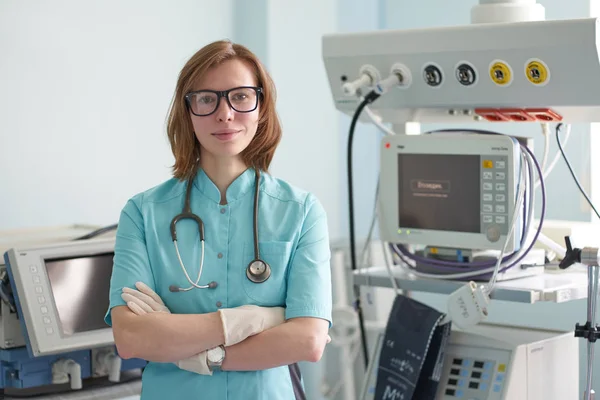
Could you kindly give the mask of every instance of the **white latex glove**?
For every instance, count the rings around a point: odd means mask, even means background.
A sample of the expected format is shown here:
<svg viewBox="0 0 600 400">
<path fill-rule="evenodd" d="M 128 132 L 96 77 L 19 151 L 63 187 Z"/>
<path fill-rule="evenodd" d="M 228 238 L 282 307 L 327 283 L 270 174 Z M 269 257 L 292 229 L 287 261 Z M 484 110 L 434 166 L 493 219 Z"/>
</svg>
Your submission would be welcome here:
<svg viewBox="0 0 600 400">
<path fill-rule="evenodd" d="M 158 294 L 142 282 L 136 282 L 135 287 L 139 290 L 135 290 L 125 287 L 121 296 L 131 311 L 138 315 L 155 312 L 163 312 L 170 313 L 170 311 L 166 306 Z M 207 362 L 207 352 L 205 351 L 180 361 L 173 363 L 181 369 L 203 375 L 212 375 L 212 371 L 209 370 Z"/>
<path fill-rule="evenodd" d="M 135 286 L 138 290 L 131 289 L 127 287 L 123 287 L 121 296 L 131 310 L 138 315 L 155 312 L 163 312 L 170 313 L 170 310 L 165 305 L 160 296 L 144 283 L 140 282 L 136 282 Z"/>
<path fill-rule="evenodd" d="M 236 308 L 222 309 L 218 310 L 222 322 L 225 339 L 225 346 L 227 347 L 238 343 L 249 337 L 281 324 L 285 321 L 284 308 L 280 307 L 261 307 L 253 305 L 245 305 Z"/>
<path fill-rule="evenodd" d="M 197 374 L 204 375 L 212 375 L 212 371 L 209 370 L 207 359 L 207 350 L 186 359 L 177 361 L 175 363 L 180 369 L 189 371 Z"/>
</svg>

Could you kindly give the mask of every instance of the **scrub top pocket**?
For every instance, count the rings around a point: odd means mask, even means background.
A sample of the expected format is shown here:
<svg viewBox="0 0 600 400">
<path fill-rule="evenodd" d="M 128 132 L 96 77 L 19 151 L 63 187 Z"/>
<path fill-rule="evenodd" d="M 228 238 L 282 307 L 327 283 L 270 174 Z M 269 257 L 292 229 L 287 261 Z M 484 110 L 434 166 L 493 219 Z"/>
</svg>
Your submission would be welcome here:
<svg viewBox="0 0 600 400">
<path fill-rule="evenodd" d="M 244 246 L 240 276 L 242 280 L 242 287 L 246 295 L 260 306 L 283 306 L 285 303 L 285 298 L 287 286 L 286 278 L 288 265 L 290 260 L 292 246 L 292 242 L 274 241 L 267 242 L 259 242 L 260 258 L 264 260 L 271 268 L 271 275 L 264 283 L 255 283 L 250 281 L 246 275 L 246 270 L 250 262 L 255 259 L 254 246 L 252 242 L 243 244 Z"/>
</svg>

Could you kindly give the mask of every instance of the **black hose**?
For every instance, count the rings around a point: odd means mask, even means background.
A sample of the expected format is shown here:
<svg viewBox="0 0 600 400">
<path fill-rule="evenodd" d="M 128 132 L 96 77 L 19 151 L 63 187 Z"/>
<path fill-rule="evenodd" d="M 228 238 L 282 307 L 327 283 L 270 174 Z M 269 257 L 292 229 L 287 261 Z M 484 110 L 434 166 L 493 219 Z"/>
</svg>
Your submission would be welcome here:
<svg viewBox="0 0 600 400">
<path fill-rule="evenodd" d="M 348 191 L 350 244 L 351 264 L 352 272 L 357 269 L 355 237 L 354 214 L 353 188 L 352 165 L 352 147 L 355 129 L 360 115 L 365 107 L 377 99 L 380 95 L 372 91 L 365 97 L 356 110 L 352 119 L 349 131 L 347 157 Z M 364 320 L 360 298 L 360 287 L 354 283 L 355 307 L 358 314 L 363 353 L 366 368 L 369 363 L 369 356 L 366 338 L 366 333 L 364 324 Z"/>
</svg>

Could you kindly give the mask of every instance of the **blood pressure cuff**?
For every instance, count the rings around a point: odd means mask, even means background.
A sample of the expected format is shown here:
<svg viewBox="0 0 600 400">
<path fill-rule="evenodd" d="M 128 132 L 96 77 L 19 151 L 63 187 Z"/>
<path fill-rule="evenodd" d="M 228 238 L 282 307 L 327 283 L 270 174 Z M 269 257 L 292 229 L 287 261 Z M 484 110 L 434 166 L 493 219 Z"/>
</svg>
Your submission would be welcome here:
<svg viewBox="0 0 600 400">
<path fill-rule="evenodd" d="M 438 386 L 442 370 L 446 344 L 450 334 L 451 323 L 440 325 L 444 315 L 431 307 L 399 294 L 395 300 L 388 321 L 380 352 L 375 393 L 375 400 L 394 399 L 434 399 Z"/>
</svg>

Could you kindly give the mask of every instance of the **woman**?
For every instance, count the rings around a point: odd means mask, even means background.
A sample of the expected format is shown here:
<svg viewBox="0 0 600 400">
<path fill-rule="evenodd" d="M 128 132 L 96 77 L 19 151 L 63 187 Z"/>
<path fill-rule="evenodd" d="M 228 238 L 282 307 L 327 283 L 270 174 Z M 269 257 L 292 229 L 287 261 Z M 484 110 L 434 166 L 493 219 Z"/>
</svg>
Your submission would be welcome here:
<svg viewBox="0 0 600 400">
<path fill-rule="evenodd" d="M 275 90 L 272 80 L 257 57 L 244 47 L 227 41 L 218 41 L 199 50 L 186 64 L 180 74 L 170 112 L 167 130 L 175 160 L 173 179 L 131 198 L 122 211 L 118 227 L 107 324 L 112 325 L 117 348 L 122 358 L 141 358 L 149 361 L 143 375 L 142 399 L 304 399 L 297 361 L 319 361 L 328 339 L 327 333 L 331 323 L 331 299 L 330 256 L 326 215 L 322 206 L 314 196 L 269 175 L 267 171 L 281 136 L 281 130 L 275 109 Z M 182 213 L 188 187 L 190 211 L 202 220 L 180 219 L 172 226 L 173 217 Z"/>
</svg>

